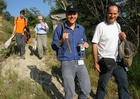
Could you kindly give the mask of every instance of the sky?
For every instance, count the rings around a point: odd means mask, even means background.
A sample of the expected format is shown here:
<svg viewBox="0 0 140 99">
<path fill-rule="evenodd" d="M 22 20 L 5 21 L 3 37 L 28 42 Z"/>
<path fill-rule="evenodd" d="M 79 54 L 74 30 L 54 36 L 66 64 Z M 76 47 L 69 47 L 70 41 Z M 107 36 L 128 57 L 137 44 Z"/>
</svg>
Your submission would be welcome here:
<svg viewBox="0 0 140 99">
<path fill-rule="evenodd" d="M 47 3 L 43 3 L 43 0 L 5 0 L 6 4 L 7 2 L 7 7 L 5 11 L 8 11 L 11 15 L 15 17 L 18 16 L 19 16 L 21 10 L 25 8 L 29 8 L 28 9 L 32 7 L 36 7 L 38 11 L 39 9 L 41 13 L 42 14 L 46 16 L 48 16 L 49 12 L 50 12 L 51 6 L 47 4 L 49 3 L 45 2 Z"/>
</svg>

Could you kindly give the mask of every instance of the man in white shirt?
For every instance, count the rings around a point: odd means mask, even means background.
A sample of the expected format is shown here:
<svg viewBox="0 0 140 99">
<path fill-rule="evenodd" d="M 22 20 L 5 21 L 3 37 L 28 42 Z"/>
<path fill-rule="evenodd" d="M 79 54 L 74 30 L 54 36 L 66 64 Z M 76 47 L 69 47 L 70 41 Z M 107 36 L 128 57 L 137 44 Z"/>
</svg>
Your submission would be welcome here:
<svg viewBox="0 0 140 99">
<path fill-rule="evenodd" d="M 34 31 L 35 29 L 35 36 L 37 41 L 37 45 L 38 49 L 39 59 L 42 59 L 43 55 L 43 50 L 47 50 L 47 36 L 46 35 L 49 28 L 47 24 L 48 23 L 43 22 L 43 16 L 39 15 L 41 16 L 38 16 L 38 22 L 40 22 L 36 25 Z"/>
<path fill-rule="evenodd" d="M 120 27 L 120 26 L 116 21 L 116 20 L 119 15 L 119 9 L 117 5 L 110 5 L 107 9 L 107 15 L 106 20 L 98 24 L 94 32 L 94 35 L 92 41 L 93 44 L 92 44 L 94 64 L 94 69 L 99 72 L 99 78 L 97 90 L 96 95 L 96 99 L 104 99 L 106 93 L 106 89 L 108 82 L 112 75 L 113 77 L 114 75 L 117 84 L 118 86 L 118 93 L 119 99 L 130 99 L 130 96 L 128 90 L 128 85 L 127 74 L 121 61 L 119 62 L 117 57 L 118 57 L 118 48 L 119 43 L 118 42 L 123 40 L 126 36 L 124 32 L 121 32 Z M 108 65 L 111 60 L 115 61 L 114 62 L 114 64 L 110 66 L 112 67 L 109 71 L 107 68 L 105 64 L 105 59 L 107 59 L 107 58 L 111 59 L 107 62 Z"/>
</svg>

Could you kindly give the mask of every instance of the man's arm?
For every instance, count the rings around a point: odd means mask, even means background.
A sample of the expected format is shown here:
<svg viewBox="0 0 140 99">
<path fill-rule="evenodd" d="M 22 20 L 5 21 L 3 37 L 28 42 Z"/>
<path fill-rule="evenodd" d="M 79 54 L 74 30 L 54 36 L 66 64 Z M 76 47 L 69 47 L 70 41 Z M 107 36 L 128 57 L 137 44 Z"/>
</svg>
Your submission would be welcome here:
<svg viewBox="0 0 140 99">
<path fill-rule="evenodd" d="M 96 71 L 101 72 L 100 69 L 100 67 L 98 63 L 98 44 L 97 43 L 93 43 L 92 46 L 92 52 L 93 56 L 94 68 Z"/>
<path fill-rule="evenodd" d="M 41 23 L 41 27 L 42 25 L 47 32 L 49 29 L 48 25 L 46 24 L 48 23 L 43 23 L 45 22 Z"/>
<path fill-rule="evenodd" d="M 10 36 L 13 36 L 15 34 L 16 26 L 17 25 L 14 25 L 12 35 Z"/>
</svg>

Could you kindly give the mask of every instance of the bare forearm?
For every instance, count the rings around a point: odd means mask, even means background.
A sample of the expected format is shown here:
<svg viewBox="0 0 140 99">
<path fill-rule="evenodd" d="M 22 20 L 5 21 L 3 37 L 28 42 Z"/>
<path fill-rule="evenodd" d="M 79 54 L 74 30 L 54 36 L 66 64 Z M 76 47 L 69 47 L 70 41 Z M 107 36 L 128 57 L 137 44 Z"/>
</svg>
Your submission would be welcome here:
<svg viewBox="0 0 140 99">
<path fill-rule="evenodd" d="M 97 63 L 98 63 L 98 45 L 94 43 L 92 44 L 92 48 L 93 58 L 94 64 Z"/>
<path fill-rule="evenodd" d="M 92 47 L 93 55 L 94 66 L 93 64 L 94 67 L 94 71 L 95 70 L 99 72 L 101 72 L 100 69 L 100 67 L 98 63 L 98 44 L 93 43 Z"/>
<path fill-rule="evenodd" d="M 14 35 L 16 29 L 16 25 L 15 24 L 13 30 L 12 35 Z"/>
</svg>

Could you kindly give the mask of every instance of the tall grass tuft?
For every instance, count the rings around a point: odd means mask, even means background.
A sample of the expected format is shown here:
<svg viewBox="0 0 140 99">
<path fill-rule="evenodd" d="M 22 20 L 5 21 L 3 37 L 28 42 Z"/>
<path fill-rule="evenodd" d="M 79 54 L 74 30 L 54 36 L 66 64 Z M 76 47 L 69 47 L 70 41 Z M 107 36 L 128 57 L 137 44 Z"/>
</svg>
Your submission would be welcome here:
<svg viewBox="0 0 140 99">
<path fill-rule="evenodd" d="M 44 93 L 44 92 L 38 83 L 34 82 L 35 83 L 31 83 L 31 80 L 29 83 L 29 79 L 23 79 L 25 80 L 18 79 L 21 77 L 18 77 L 18 75 L 14 70 L 10 69 L 5 73 L 8 75 L 4 76 L 6 77 L 0 76 L 0 98 L 3 99 L 50 99 L 46 93 Z"/>
<path fill-rule="evenodd" d="M 131 94 L 134 98 L 135 99 L 140 99 L 140 82 L 139 84 L 140 80 L 140 63 L 139 58 L 140 60 L 140 54 L 138 54 L 134 57 L 133 62 L 133 63 L 131 67 L 129 67 L 128 77 L 130 86 L 130 90 Z"/>
<path fill-rule="evenodd" d="M 6 41 L 9 37 L 10 39 L 10 37 L 12 33 L 13 25 L 10 23 L 4 20 L 3 20 L 1 24 L 3 25 L 0 27 L 0 34 L 1 34 L 0 38 L 0 42 Z"/>
</svg>

